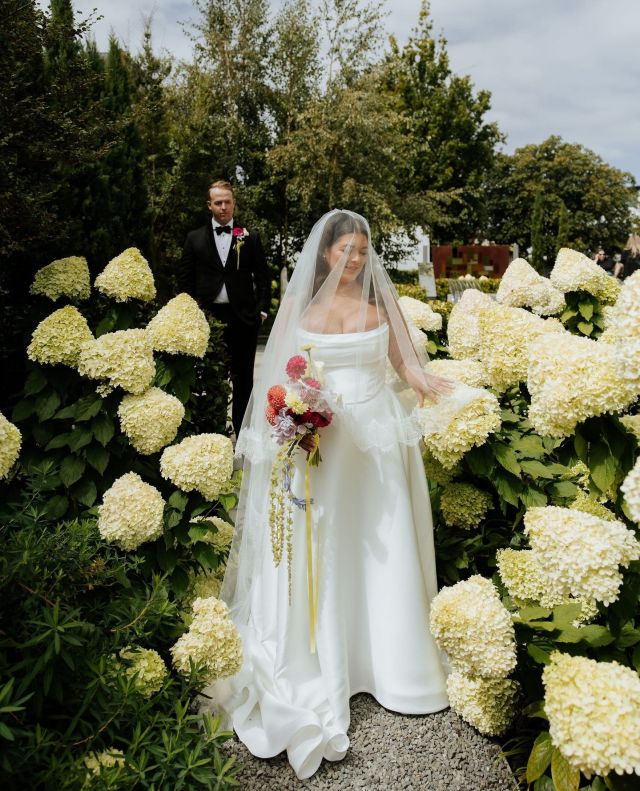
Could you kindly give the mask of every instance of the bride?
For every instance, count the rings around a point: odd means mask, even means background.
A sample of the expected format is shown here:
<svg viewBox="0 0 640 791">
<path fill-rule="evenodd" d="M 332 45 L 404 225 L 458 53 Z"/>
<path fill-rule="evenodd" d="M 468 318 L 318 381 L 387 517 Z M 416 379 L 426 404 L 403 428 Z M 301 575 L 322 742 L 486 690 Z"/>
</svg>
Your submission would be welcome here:
<svg viewBox="0 0 640 791">
<path fill-rule="evenodd" d="M 415 349 L 392 285 L 372 247 L 367 222 L 360 215 L 336 209 L 319 219 L 305 244 L 274 323 L 236 449 L 245 458 L 236 529 L 221 594 L 242 637 L 244 661 L 240 672 L 204 690 L 215 710 L 221 710 L 251 753 L 266 759 L 286 750 L 291 765 L 300 780 L 314 775 L 322 760 L 342 760 L 349 746 L 350 697 L 360 691 L 372 694 L 382 706 L 400 713 L 425 714 L 447 708 L 445 673 L 428 626 L 429 605 L 437 591 L 430 505 L 419 445 L 420 430 L 393 390 L 412 389 L 420 405 L 450 391 L 450 381 L 424 374 L 424 351 Z M 304 439 L 294 456 L 288 490 L 298 498 L 292 509 L 291 581 L 286 560 L 274 565 L 269 528 L 269 505 L 273 463 L 278 447 L 265 416 L 268 388 L 284 380 L 287 360 L 302 351 L 310 354 L 335 413 L 330 425 L 319 430 L 322 463 L 309 469 L 311 538 L 308 542 L 305 500 L 306 452 L 314 448 Z M 317 593 L 312 603 L 307 568 L 313 569 Z"/>
</svg>

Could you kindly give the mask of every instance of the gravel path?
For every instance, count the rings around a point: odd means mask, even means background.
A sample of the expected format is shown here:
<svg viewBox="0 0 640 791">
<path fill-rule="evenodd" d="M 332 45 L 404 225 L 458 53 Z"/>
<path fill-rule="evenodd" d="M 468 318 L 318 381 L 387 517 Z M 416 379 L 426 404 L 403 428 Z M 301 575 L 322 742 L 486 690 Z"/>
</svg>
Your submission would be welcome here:
<svg viewBox="0 0 640 791">
<path fill-rule="evenodd" d="M 352 789 L 373 791 L 516 791 L 517 785 L 497 745 L 481 736 L 450 710 L 427 716 L 400 715 L 384 709 L 369 695 L 359 694 L 351 700 L 350 748 L 344 760 L 335 763 L 323 761 L 317 773 L 307 781 L 297 781 L 284 753 L 268 760 L 254 758 L 239 741 L 228 742 L 223 749 L 237 755 L 237 761 L 243 768 L 239 774 L 240 788 L 244 791 L 293 791 L 297 789 L 345 791 Z"/>
</svg>

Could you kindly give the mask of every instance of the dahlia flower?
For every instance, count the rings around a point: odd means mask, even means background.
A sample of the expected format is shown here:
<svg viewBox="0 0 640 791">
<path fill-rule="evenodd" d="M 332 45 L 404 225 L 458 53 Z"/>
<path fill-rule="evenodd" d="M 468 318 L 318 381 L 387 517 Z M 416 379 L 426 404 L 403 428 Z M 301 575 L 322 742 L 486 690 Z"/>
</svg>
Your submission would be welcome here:
<svg viewBox="0 0 640 791">
<path fill-rule="evenodd" d="M 550 274 L 550 281 L 555 288 L 564 293 L 582 291 L 592 294 L 602 302 L 606 304 L 614 304 L 617 298 L 620 290 L 619 282 L 608 275 L 598 264 L 579 252 L 568 248 L 563 248 L 558 251 L 555 264 Z"/>
<path fill-rule="evenodd" d="M 197 490 L 208 500 L 215 500 L 224 486 L 230 479 L 233 472 L 233 448 L 231 440 L 225 436 L 211 433 L 188 437 L 175 445 L 165 448 L 160 459 L 160 470 L 163 477 L 170 480 L 183 491 Z"/>
<path fill-rule="evenodd" d="M 81 348 L 78 370 L 80 374 L 93 379 L 102 379 L 107 381 L 99 386 L 98 391 L 104 396 L 119 386 L 124 390 L 137 394 L 143 393 L 149 386 L 155 374 L 155 365 L 151 340 L 150 336 L 142 328 L 106 333 L 95 340 L 85 342 Z"/>
<path fill-rule="evenodd" d="M 97 277 L 94 284 L 97 289 L 107 296 L 119 302 L 124 302 L 135 299 L 145 302 L 150 302 L 156 297 L 156 290 L 153 275 L 148 263 L 137 248 L 128 248 L 111 260 Z"/>
<path fill-rule="evenodd" d="M 447 678 L 447 692 L 452 709 L 474 728 L 484 735 L 497 736 L 504 734 L 513 719 L 515 712 L 515 706 L 520 690 L 518 682 L 505 678 L 483 678 L 466 675 L 455 669 Z"/>
<path fill-rule="evenodd" d="M 519 258 L 511 262 L 501 279 L 496 296 L 497 302 L 511 307 L 530 308 L 535 313 L 541 316 L 553 315 L 562 311 L 566 305 L 563 293 L 553 286 L 549 279 L 541 276 L 525 259 Z"/>
<path fill-rule="evenodd" d="M 30 293 L 42 295 L 54 301 L 61 297 L 66 297 L 74 301 L 87 299 L 90 295 L 90 274 L 86 259 L 82 257 L 73 256 L 68 258 L 58 259 L 37 271 L 30 289 Z"/>
<path fill-rule="evenodd" d="M 635 670 L 623 666 L 616 662 L 601 662 L 581 656 L 574 656 L 556 651 L 551 654 L 551 661 L 544 669 L 542 678 L 545 689 L 545 712 L 549 720 L 549 728 L 553 745 L 557 747 L 568 762 L 589 777 L 594 774 L 605 776 L 611 772 L 640 774 L 640 678 Z"/>
<path fill-rule="evenodd" d="M 62 364 L 74 367 L 78 365 L 81 350 L 83 343 L 94 340 L 86 320 L 74 306 L 65 306 L 51 314 L 37 325 L 33 333 L 31 341 L 27 349 L 27 356 L 33 361 L 43 364 Z"/>
<path fill-rule="evenodd" d="M 147 331 L 151 337 L 154 350 L 203 358 L 206 352 L 210 334 L 210 326 L 205 315 L 193 298 L 185 293 L 181 293 L 167 303 L 151 320 L 147 326 Z"/>
<path fill-rule="evenodd" d="M 229 616 L 227 605 L 216 598 L 198 599 L 192 604 L 193 618 L 187 632 L 183 634 L 171 649 L 174 665 L 179 672 L 186 674 L 190 673 L 190 660 L 203 670 L 205 683 L 209 684 L 220 678 L 233 675 L 239 670 L 242 664 L 242 644 L 236 628 Z"/>
<path fill-rule="evenodd" d="M 140 395 L 128 394 L 124 395 L 118 410 L 121 428 L 135 449 L 143 455 L 149 455 L 157 452 L 174 440 L 185 413 L 185 409 L 179 399 L 156 387 L 151 387 Z"/>
<path fill-rule="evenodd" d="M 104 494 L 102 504 L 99 508 L 98 529 L 101 536 L 107 541 L 116 545 L 125 550 L 135 550 L 143 543 L 155 540 L 162 535 L 163 527 L 164 499 L 156 488 L 144 482 L 136 473 L 131 472 L 119 477 Z"/>
<path fill-rule="evenodd" d="M 516 648 L 514 628 L 511 616 L 500 600 L 497 590 L 491 581 L 475 574 L 467 580 L 442 589 L 432 601 L 430 619 L 431 631 L 440 648 L 445 651 L 453 668 L 465 674 L 490 678 L 503 678 L 516 666 Z"/>
</svg>

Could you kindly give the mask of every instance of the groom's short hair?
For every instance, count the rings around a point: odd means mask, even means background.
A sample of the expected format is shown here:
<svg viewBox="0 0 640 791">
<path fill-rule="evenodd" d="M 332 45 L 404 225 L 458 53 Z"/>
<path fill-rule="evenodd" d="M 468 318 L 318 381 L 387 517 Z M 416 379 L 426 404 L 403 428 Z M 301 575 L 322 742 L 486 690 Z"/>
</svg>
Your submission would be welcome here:
<svg viewBox="0 0 640 791">
<path fill-rule="evenodd" d="M 223 180 L 217 180 L 209 185 L 207 192 L 207 202 L 211 201 L 210 191 L 215 188 L 227 190 L 231 192 L 235 201 L 235 193 L 233 185 L 229 181 Z"/>
</svg>

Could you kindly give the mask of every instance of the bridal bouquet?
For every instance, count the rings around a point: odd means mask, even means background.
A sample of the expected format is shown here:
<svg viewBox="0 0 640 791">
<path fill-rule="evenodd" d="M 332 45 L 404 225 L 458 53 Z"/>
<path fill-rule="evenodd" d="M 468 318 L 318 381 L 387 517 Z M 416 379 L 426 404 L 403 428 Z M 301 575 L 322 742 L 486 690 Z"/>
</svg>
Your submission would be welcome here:
<svg viewBox="0 0 640 791">
<path fill-rule="evenodd" d="M 318 369 L 311 357 L 311 344 L 301 348 L 308 358 L 300 354 L 292 356 L 286 364 L 287 384 L 275 384 L 268 390 L 265 417 L 273 428 L 272 435 L 280 446 L 273 465 L 271 476 L 269 520 L 273 558 L 276 566 L 280 564 L 285 546 L 287 555 L 289 594 L 291 600 L 292 573 L 291 569 L 292 547 L 293 505 L 306 512 L 307 566 L 311 650 L 315 652 L 315 625 L 317 609 L 318 583 L 318 555 L 316 550 L 316 570 L 313 574 L 313 561 L 310 478 L 310 467 L 318 465 L 322 461 L 319 450 L 319 429 L 326 427 L 332 422 L 333 414 L 323 390 Z M 296 497 L 291 489 L 293 456 L 299 448 L 307 452 L 305 475 L 305 497 Z"/>
</svg>

